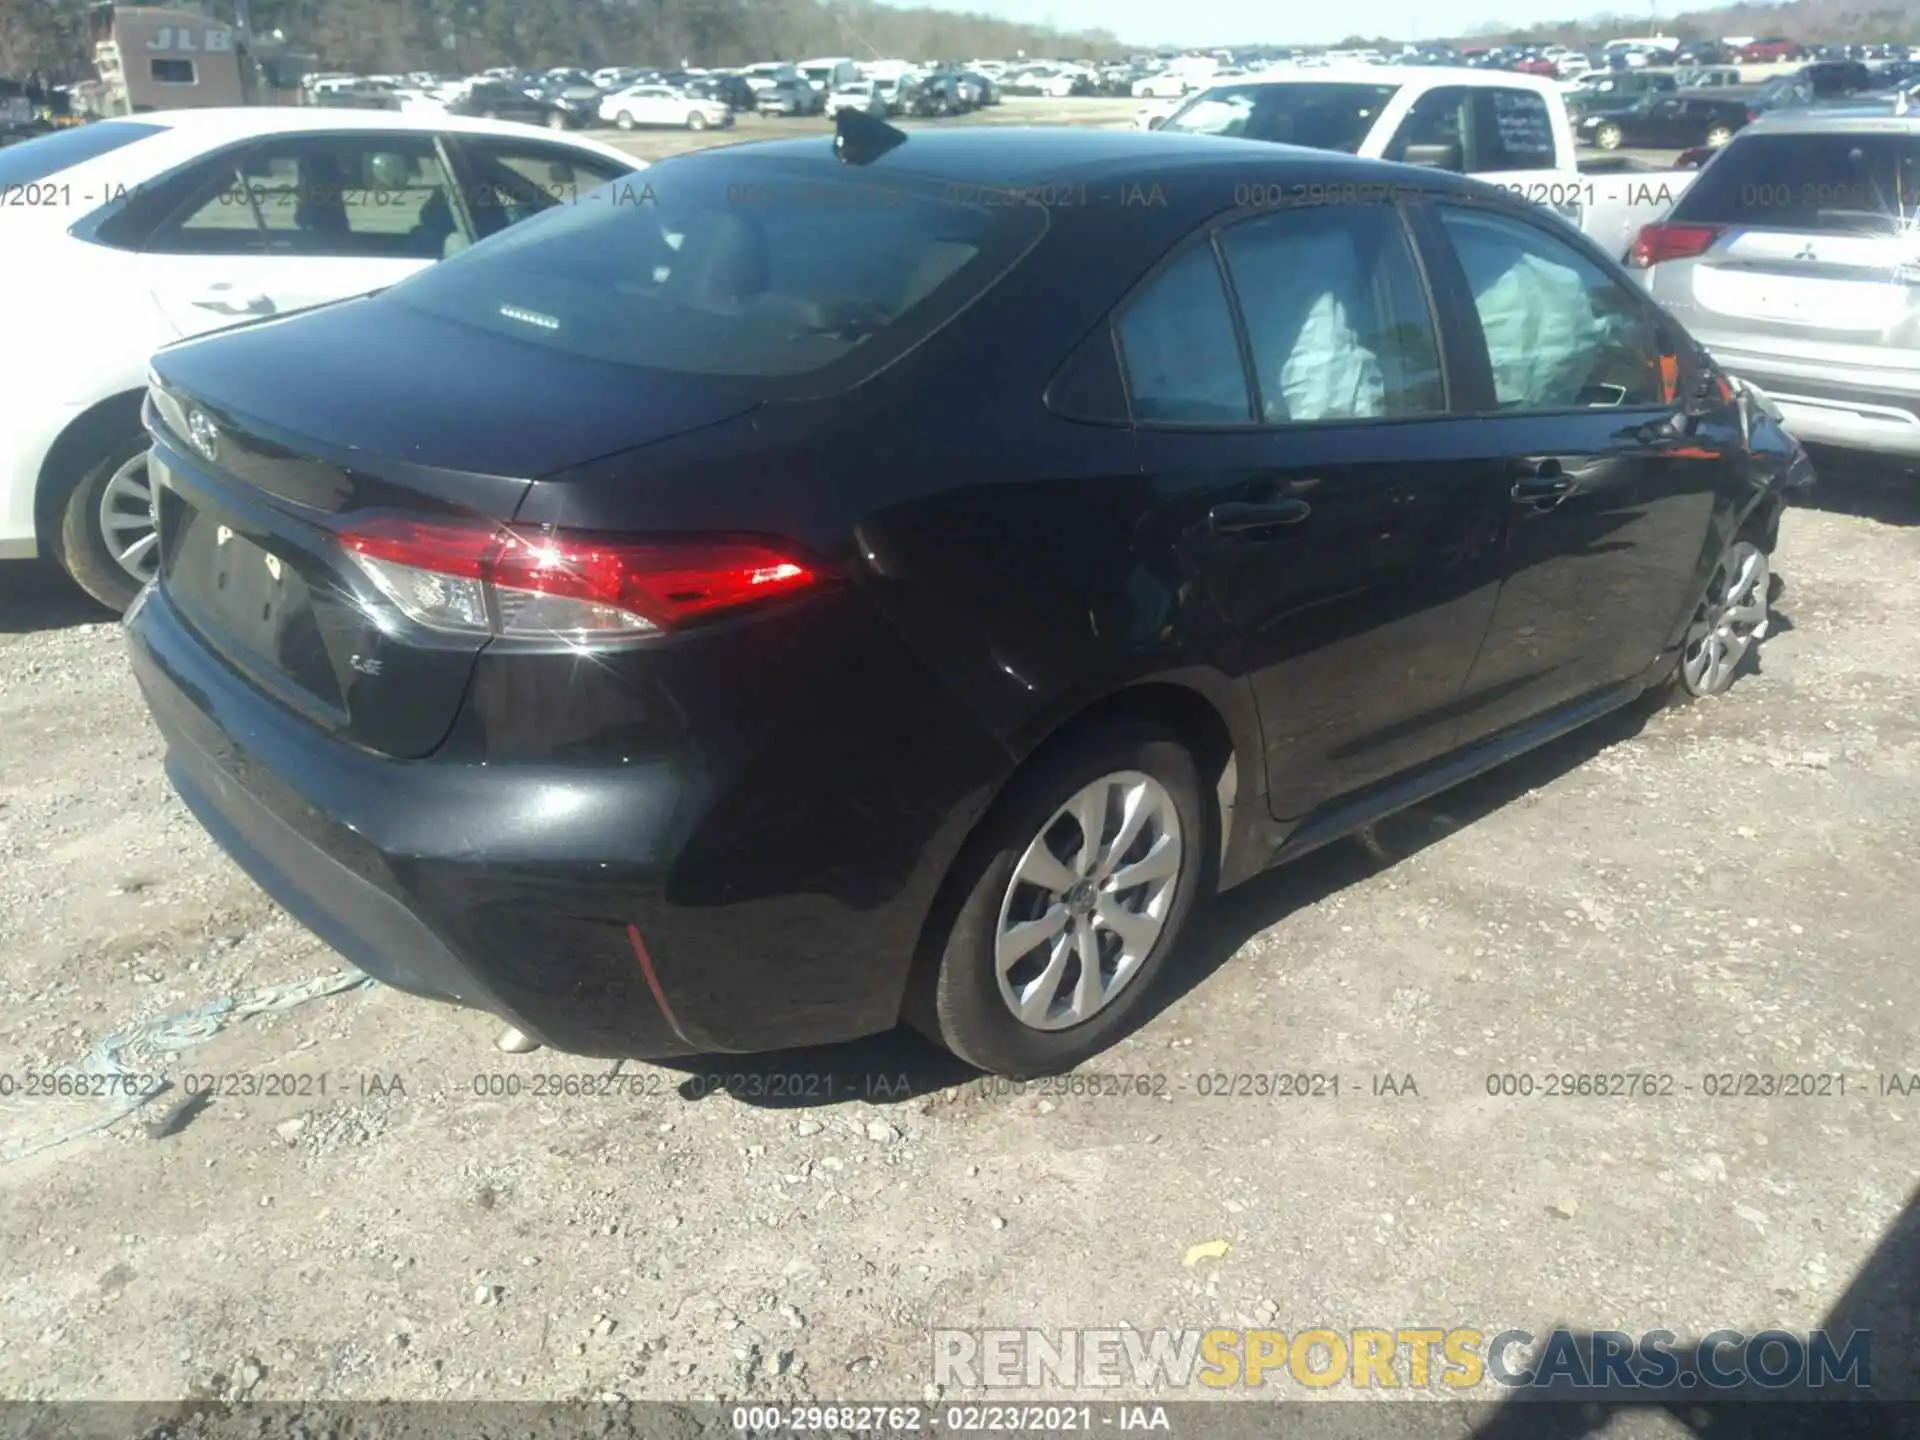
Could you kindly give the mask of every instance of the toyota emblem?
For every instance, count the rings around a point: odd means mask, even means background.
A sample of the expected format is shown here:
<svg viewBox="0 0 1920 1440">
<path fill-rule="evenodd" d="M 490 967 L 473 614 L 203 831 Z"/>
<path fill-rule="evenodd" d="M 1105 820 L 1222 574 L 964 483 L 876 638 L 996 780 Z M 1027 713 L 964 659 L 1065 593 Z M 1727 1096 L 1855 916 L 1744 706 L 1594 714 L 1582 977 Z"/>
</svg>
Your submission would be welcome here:
<svg viewBox="0 0 1920 1440">
<path fill-rule="evenodd" d="M 202 456 L 210 461 L 218 459 L 219 432 L 215 424 L 205 412 L 196 408 L 189 412 L 187 426 L 191 443 Z"/>
</svg>

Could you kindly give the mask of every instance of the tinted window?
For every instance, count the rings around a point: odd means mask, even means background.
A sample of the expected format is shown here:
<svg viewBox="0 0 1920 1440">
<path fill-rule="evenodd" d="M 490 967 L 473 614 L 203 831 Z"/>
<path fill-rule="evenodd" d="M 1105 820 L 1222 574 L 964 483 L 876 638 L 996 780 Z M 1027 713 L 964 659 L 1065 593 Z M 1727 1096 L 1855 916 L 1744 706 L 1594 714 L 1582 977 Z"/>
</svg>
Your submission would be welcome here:
<svg viewBox="0 0 1920 1440">
<path fill-rule="evenodd" d="M 221 254 L 241 251 L 283 255 L 437 260 L 464 241 L 451 200 L 452 184 L 428 136 L 394 134 L 294 137 L 267 142 L 244 152 L 243 173 L 228 172 L 217 189 L 186 204 L 181 213 L 152 237 L 147 248 L 173 253 Z"/>
<path fill-rule="evenodd" d="M 1395 161 L 1409 161 L 1453 171 L 1467 170 L 1467 147 L 1471 129 L 1471 93 L 1466 87 L 1439 87 L 1418 96 L 1385 152 L 1385 158 Z"/>
<path fill-rule="evenodd" d="M 814 374 L 840 363 L 868 374 L 979 296 L 1044 233 L 1047 216 L 1039 205 L 979 206 L 952 203 L 937 183 L 876 178 L 848 167 L 745 160 L 717 155 L 674 160 L 558 207 L 397 287 L 393 298 L 418 309 L 540 346 L 613 362 L 690 374 L 778 377 Z"/>
<path fill-rule="evenodd" d="M 161 132 L 161 127 L 125 121 L 106 121 L 56 132 L 0 148 L 0 186 L 18 186 L 33 183 Z"/>
<path fill-rule="evenodd" d="M 1550 111 L 1543 96 L 1529 90 L 1485 89 L 1476 96 L 1476 142 L 1471 173 L 1553 169 L 1557 163 Z"/>
<path fill-rule="evenodd" d="M 1568 243 L 1530 224 L 1507 217 L 1446 207 L 1441 215 L 1472 292 L 1491 360 L 1497 405 L 1503 410 L 1549 410 L 1658 404 L 1665 399 L 1657 326 L 1647 303 Z"/>
<path fill-rule="evenodd" d="M 1862 134 L 1836 133 L 1739 135 L 1681 196 L 1673 215 L 1675 221 L 1803 231 L 1856 231 L 1884 233 L 1909 227 L 1920 213 L 1920 138 L 1891 133 Z"/>
<path fill-rule="evenodd" d="M 1159 127 L 1166 132 L 1208 134 L 1298 145 L 1355 154 L 1400 86 L 1345 83 L 1257 83 L 1218 86 L 1201 92 Z"/>
<path fill-rule="evenodd" d="M 1221 239 L 1251 343 L 1262 418 L 1271 423 L 1383 418 L 1435 413 L 1445 409 L 1437 342 L 1425 294 L 1397 210 L 1383 206 L 1284 211 L 1234 225 Z"/>
<path fill-rule="evenodd" d="M 1252 415 L 1244 365 L 1223 282 L 1210 245 L 1191 245 L 1132 300 L 1120 317 L 1118 327 L 1134 414 L 1138 420 L 1189 423 L 1247 423 Z"/>
<path fill-rule="evenodd" d="M 473 180 L 466 191 L 475 226 L 483 237 L 563 203 L 569 203 L 611 181 L 634 171 L 635 167 L 538 142 L 461 137 L 459 144 Z M 665 90 L 635 92 L 665 94 Z"/>
</svg>

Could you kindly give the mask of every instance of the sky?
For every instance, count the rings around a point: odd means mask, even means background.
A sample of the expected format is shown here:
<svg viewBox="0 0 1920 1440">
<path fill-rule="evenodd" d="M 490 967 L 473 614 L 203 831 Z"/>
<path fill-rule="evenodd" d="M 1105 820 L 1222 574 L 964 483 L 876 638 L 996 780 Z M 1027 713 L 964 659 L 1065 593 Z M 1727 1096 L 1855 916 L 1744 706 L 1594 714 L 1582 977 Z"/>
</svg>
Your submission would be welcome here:
<svg viewBox="0 0 1920 1440">
<path fill-rule="evenodd" d="M 1399 36 L 1410 40 L 1458 35 L 1487 21 L 1523 25 L 1560 18 L 1581 19 L 1600 12 L 1637 16 L 1674 15 L 1703 5 L 1643 0 L 1462 0 L 1366 0 L 1346 5 L 1277 4 L 1272 0 L 1189 0 L 1181 5 L 1162 0 L 938 0 L 942 8 L 980 11 L 1032 23 L 1051 24 L 1066 30 L 1105 28 L 1129 43 L 1193 46 L 1267 42 L 1330 43 L 1354 34 Z"/>
</svg>

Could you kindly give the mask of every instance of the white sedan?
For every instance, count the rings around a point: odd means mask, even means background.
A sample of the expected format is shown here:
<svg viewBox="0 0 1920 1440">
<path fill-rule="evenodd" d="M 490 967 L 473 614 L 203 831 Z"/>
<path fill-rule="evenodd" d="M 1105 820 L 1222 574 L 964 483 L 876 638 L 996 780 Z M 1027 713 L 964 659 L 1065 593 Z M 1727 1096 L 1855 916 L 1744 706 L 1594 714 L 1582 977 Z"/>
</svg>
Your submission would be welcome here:
<svg viewBox="0 0 1920 1440">
<path fill-rule="evenodd" d="M 176 339 L 382 289 L 523 219 L 641 169 L 642 163 L 604 144 L 509 123 L 317 107 L 264 107 L 149 113 L 72 128 L 0 149 L 0 186 L 11 202 L 0 213 L 0 298 L 13 342 L 0 355 L 0 561 L 50 554 L 97 600 L 123 609 L 157 565 L 157 533 L 141 412 L 149 355 Z M 28 342 L 60 335 L 80 338 L 73 345 Z"/>
<path fill-rule="evenodd" d="M 667 86 L 642 84 L 607 97 L 600 103 L 600 119 L 627 131 L 640 127 L 671 127 L 699 131 L 712 127 L 731 126 L 734 112 L 724 101 L 689 95 Z"/>
<path fill-rule="evenodd" d="M 1133 98 L 1145 98 L 1164 99 L 1181 97 L 1198 87 L 1187 75 L 1171 72 L 1162 72 L 1136 81 L 1132 87 Z"/>
<path fill-rule="evenodd" d="M 882 89 L 876 82 L 861 80 L 846 83 L 830 93 L 825 103 L 824 113 L 830 119 L 843 110 L 861 111 L 884 119 L 887 107 Z"/>
</svg>

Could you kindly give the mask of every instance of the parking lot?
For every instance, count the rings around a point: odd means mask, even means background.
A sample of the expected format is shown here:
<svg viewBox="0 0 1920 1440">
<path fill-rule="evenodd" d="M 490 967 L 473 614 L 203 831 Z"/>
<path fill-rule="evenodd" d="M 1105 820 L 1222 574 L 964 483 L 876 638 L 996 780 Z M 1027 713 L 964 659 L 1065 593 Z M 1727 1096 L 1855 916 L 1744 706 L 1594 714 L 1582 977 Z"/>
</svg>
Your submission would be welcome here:
<svg viewBox="0 0 1920 1440">
<path fill-rule="evenodd" d="M 1920 637 L 1920 482 L 1821 456 L 1823 483 L 1783 524 L 1772 632 L 1729 696 L 1684 707 L 1648 701 L 1228 895 L 1201 917 L 1144 1027 L 1074 1076 L 1023 1087 L 983 1080 L 907 1031 L 832 1049 L 659 1065 L 497 1051 L 497 1022 L 365 984 L 244 877 L 172 795 L 113 620 L 48 567 L 0 568 L 0 1255 L 0 1392 L 14 1398 L 407 1399 L 959 1399 L 934 1389 L 931 1332 L 943 1326 L 1646 1329 L 1873 1329 L 1876 1392 L 1920 1397 L 1920 1266 L 1909 1155 L 1920 1119 L 1920 1016 L 1909 998 L 1920 964 Z M 1127 123 L 1129 101 L 1013 101 L 964 123 Z M 636 154 L 827 129 L 820 122 L 753 119 L 729 133 L 620 135 Z M 110 1125 L 117 1102 L 39 1083 L 64 1066 L 166 1088 Z M 1608 1435 L 1681 1434 L 1678 1421 L 1642 1416 Z"/>
<path fill-rule="evenodd" d="M 1055 99 L 1009 96 L 1001 104 L 950 120 L 904 120 L 896 123 L 909 130 L 923 126 L 999 124 L 1026 125 L 1082 125 L 1106 128 L 1130 128 L 1144 102 L 1136 99 L 1098 98 Z M 818 118 L 769 117 L 748 113 L 738 116 L 733 128 L 695 133 L 677 129 L 596 132 L 620 148 L 648 160 L 712 145 L 830 133 L 830 125 Z M 1615 154 L 1663 168 L 1672 164 L 1677 152 L 1622 149 Z M 1756 76 L 1770 67 L 1755 67 Z"/>
<path fill-rule="evenodd" d="M 1883 1245 L 1907 1201 L 1920 1099 L 1880 1093 L 1883 1076 L 1920 1070 L 1914 982 L 1920 802 L 1920 647 L 1906 618 L 1920 601 L 1920 509 L 1913 492 L 1837 474 L 1819 504 L 1787 515 L 1775 633 L 1730 697 L 1685 708 L 1637 708 L 1391 823 L 1233 893 L 1203 924 L 1153 1020 L 1084 1076 L 1101 1093 L 998 1093 L 905 1033 L 830 1051 L 669 1068 L 627 1063 L 618 1094 L 538 1080 L 610 1068 L 553 1054 L 500 1055 L 486 1019 L 364 987 L 250 1016 L 250 996 L 340 972 L 340 961 L 263 898 L 171 797 L 113 625 L 53 577 L 7 575 L 0 635 L 0 1051 L 20 1076 L 83 1060 L 108 1034 L 197 1009 L 171 1056 L 134 1040 L 119 1058 L 176 1088 L 112 1128 L 32 1149 L 105 1113 L 103 1100 L 15 1096 L 0 1104 L 0 1387 L 14 1397 L 248 1394 L 257 1397 L 922 1396 L 928 1382 L 935 1325 L 1615 1325 L 1629 1330 L 1819 1325 L 1868 1266 L 1852 1322 L 1876 1327 L 1880 1386 L 1911 1381 L 1896 1310 L 1875 1310 L 1874 1283 L 1912 1284 L 1913 1256 Z M 1487 1076 L 1567 1071 L 1673 1074 L 1667 1099 L 1492 1098 Z M 1704 1077 L 1727 1072 L 1844 1074 L 1845 1093 L 1812 1098 L 1708 1098 Z M 1218 1096 L 1233 1075 L 1338 1075 L 1338 1097 Z"/>
</svg>

